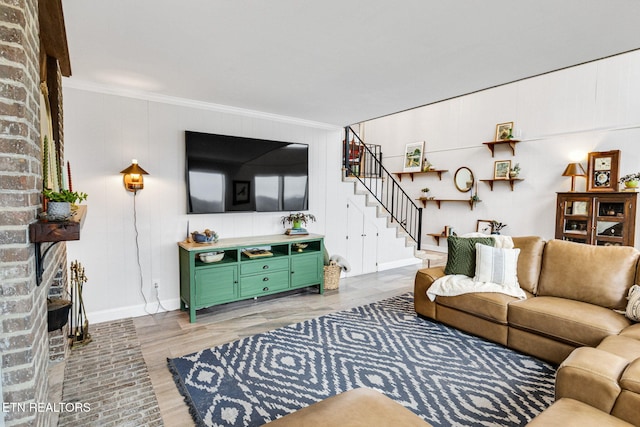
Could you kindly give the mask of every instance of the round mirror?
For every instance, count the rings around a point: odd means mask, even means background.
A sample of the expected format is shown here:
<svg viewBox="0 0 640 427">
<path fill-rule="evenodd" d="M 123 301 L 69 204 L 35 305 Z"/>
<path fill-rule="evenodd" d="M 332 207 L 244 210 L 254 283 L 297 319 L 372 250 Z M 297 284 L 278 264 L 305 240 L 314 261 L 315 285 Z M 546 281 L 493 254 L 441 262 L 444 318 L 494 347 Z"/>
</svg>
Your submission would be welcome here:
<svg viewBox="0 0 640 427">
<path fill-rule="evenodd" d="M 461 167 L 455 172 L 454 179 L 454 183 L 457 189 L 461 192 L 467 192 L 471 190 L 474 184 L 474 177 L 472 172 L 469 168 L 465 167 Z"/>
</svg>

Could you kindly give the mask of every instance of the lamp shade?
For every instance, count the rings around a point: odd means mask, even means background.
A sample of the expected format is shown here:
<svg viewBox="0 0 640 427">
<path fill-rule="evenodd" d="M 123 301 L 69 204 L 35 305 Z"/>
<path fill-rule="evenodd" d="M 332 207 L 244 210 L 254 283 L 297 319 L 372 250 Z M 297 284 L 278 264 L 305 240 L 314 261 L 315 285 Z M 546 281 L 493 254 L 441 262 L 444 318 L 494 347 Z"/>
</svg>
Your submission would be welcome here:
<svg viewBox="0 0 640 427">
<path fill-rule="evenodd" d="M 143 175 L 149 175 L 144 169 L 139 166 L 136 159 L 133 159 L 131 165 L 120 172 L 123 174 L 123 182 L 126 190 L 136 193 L 135 192 L 144 188 L 144 184 Z"/>
<path fill-rule="evenodd" d="M 571 190 L 569 191 L 575 192 L 575 177 L 577 176 L 586 177 L 586 174 L 581 164 L 576 162 L 574 163 L 569 163 L 562 175 L 563 176 L 571 176 Z"/>
<path fill-rule="evenodd" d="M 580 163 L 569 163 L 562 175 L 563 176 L 586 176 L 586 173 Z"/>
</svg>

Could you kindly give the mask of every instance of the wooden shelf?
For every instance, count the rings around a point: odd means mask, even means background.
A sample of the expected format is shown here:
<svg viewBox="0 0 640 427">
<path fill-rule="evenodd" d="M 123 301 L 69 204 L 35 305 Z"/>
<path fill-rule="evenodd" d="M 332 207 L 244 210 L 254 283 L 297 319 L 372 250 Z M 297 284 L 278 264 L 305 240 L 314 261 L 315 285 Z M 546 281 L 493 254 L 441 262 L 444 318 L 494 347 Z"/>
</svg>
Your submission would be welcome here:
<svg viewBox="0 0 640 427">
<path fill-rule="evenodd" d="M 87 209 L 86 205 L 78 205 L 72 217 L 66 221 L 55 221 L 39 220 L 33 223 L 29 224 L 29 241 L 35 244 L 35 257 L 36 279 L 37 287 L 41 284 L 43 272 L 43 267 L 44 259 L 49 250 L 58 242 L 65 241 L 80 240 L 80 232 L 86 216 Z M 42 253 L 41 248 L 41 243 L 52 243 Z"/>
<path fill-rule="evenodd" d="M 474 206 L 476 202 L 473 201 L 469 199 L 435 199 L 421 198 L 415 199 L 419 201 L 420 201 L 425 209 L 428 202 L 435 202 L 439 210 L 441 207 L 441 203 L 444 202 L 463 202 L 469 204 L 471 210 L 473 210 Z"/>
<path fill-rule="evenodd" d="M 442 173 L 447 172 L 449 171 L 447 170 L 435 169 L 431 169 L 427 171 L 413 172 L 394 172 L 394 175 L 398 176 L 397 177 L 399 182 L 403 181 L 402 180 L 402 175 L 406 175 L 410 176 L 412 182 L 414 179 L 414 175 L 435 173 L 439 176 L 439 180 L 442 180 Z"/>
<path fill-rule="evenodd" d="M 87 205 L 78 205 L 74 215 L 68 221 L 55 221 L 39 220 L 29 225 L 29 238 L 31 243 L 55 242 L 76 240 L 80 240 L 80 232 L 86 216 L 87 209 Z"/>
<path fill-rule="evenodd" d="M 487 147 L 491 152 L 493 158 L 494 156 L 494 150 L 496 145 L 500 145 L 507 144 L 511 147 L 512 155 L 515 155 L 515 145 L 521 141 L 519 140 L 512 139 L 510 140 L 484 142 L 483 144 L 487 146 Z"/>
<path fill-rule="evenodd" d="M 446 239 L 448 237 L 441 233 L 429 233 L 426 235 L 433 237 L 436 242 L 436 243 L 439 247 L 440 241 L 441 237 L 442 238 Z"/>
<path fill-rule="evenodd" d="M 519 182 L 525 180 L 521 178 L 510 178 L 508 179 L 484 179 L 479 181 L 487 183 L 490 187 L 491 191 L 493 191 L 493 186 L 494 182 L 507 182 L 510 184 L 511 190 L 512 192 L 514 188 L 514 183 Z"/>
</svg>

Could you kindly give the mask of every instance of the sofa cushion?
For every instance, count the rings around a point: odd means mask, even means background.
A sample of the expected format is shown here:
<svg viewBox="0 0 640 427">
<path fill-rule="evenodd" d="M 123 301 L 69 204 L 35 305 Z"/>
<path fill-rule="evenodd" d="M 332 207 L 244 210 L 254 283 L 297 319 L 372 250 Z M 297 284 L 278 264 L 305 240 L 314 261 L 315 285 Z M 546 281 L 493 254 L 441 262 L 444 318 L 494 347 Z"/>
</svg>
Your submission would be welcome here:
<svg viewBox="0 0 640 427">
<path fill-rule="evenodd" d="M 576 346 L 587 346 L 596 347 L 606 336 L 616 335 L 631 323 L 624 315 L 599 306 L 569 299 L 553 297 L 538 297 L 515 301 L 509 304 L 508 317 L 508 322 L 510 326 L 528 331 Z"/>
<path fill-rule="evenodd" d="M 603 307 L 624 310 L 626 306 L 626 299 L 629 288 L 633 285 L 636 271 L 636 266 L 640 252 L 633 247 L 617 246 L 595 246 L 560 240 L 552 240 L 546 243 L 544 253 L 537 295 L 564 298 L 598 305 Z"/>
<path fill-rule="evenodd" d="M 630 363 L 622 375 L 620 381 L 621 387 L 626 390 L 639 394 L 640 394 L 640 359 L 636 359 L 636 360 Z"/>
<path fill-rule="evenodd" d="M 449 275 L 460 274 L 473 277 L 475 273 L 476 257 L 475 243 L 479 243 L 490 246 L 495 246 L 495 240 L 490 237 L 473 237 L 467 238 L 451 236 L 447 238 L 448 248 L 448 254 L 447 263 L 445 269 L 445 274 Z"/>
<path fill-rule="evenodd" d="M 509 303 L 520 300 L 518 298 L 499 293 L 480 292 L 478 293 L 471 293 L 455 296 L 437 296 L 437 302 L 438 304 L 474 315 L 489 320 L 506 325 L 507 323 L 507 316 Z M 526 297 L 533 297 L 533 295 L 525 291 Z"/>
<path fill-rule="evenodd" d="M 476 243 L 476 266 L 474 280 L 481 282 L 489 282 L 507 286 L 513 286 L 518 287 L 517 268 L 517 260 L 521 249 L 514 249 L 498 248 Z"/>
<path fill-rule="evenodd" d="M 518 281 L 521 288 L 531 293 L 535 294 L 537 291 L 538 282 L 540 274 L 543 253 L 545 246 L 545 242 L 542 238 L 535 236 L 512 237 L 514 248 L 520 249 L 520 254 L 518 258 Z"/>
<path fill-rule="evenodd" d="M 640 340 L 636 340 L 630 337 L 626 337 L 622 335 L 612 335 L 605 338 L 597 347 L 597 348 L 624 358 L 630 362 L 636 359 L 640 358 Z"/>
<path fill-rule="evenodd" d="M 619 335 L 624 336 L 640 340 L 640 323 L 635 324 L 631 325 L 623 330 Z"/>
<path fill-rule="evenodd" d="M 633 425 L 590 406 L 580 401 L 568 398 L 563 398 L 558 400 L 531 421 L 527 426 L 536 427 L 563 426 L 598 427 L 633 427 Z"/>
</svg>

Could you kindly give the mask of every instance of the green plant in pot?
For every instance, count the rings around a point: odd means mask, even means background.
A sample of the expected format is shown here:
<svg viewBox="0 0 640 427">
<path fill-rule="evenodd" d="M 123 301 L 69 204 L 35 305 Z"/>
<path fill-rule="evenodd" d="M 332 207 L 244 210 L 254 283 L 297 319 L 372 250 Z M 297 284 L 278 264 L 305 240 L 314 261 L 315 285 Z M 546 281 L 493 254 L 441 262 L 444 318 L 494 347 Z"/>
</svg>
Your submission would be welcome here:
<svg viewBox="0 0 640 427">
<path fill-rule="evenodd" d="M 82 192 L 76 192 L 64 189 L 56 191 L 46 188 L 42 192 L 44 197 L 48 200 L 47 205 L 47 219 L 54 220 L 63 220 L 68 219 L 71 215 L 71 205 L 83 201 L 87 199 L 87 194 Z"/>
<path fill-rule="evenodd" d="M 619 181 L 622 184 L 624 184 L 626 188 L 636 188 L 639 186 L 640 180 L 640 172 L 636 172 L 638 173 L 628 174 L 620 178 Z"/>
<path fill-rule="evenodd" d="M 298 229 L 302 228 L 303 223 L 306 227 L 307 222 L 314 222 L 317 220 L 313 214 L 307 214 L 300 212 L 296 213 L 291 213 L 288 215 L 281 218 L 282 225 L 291 224 L 293 229 Z"/>
</svg>

